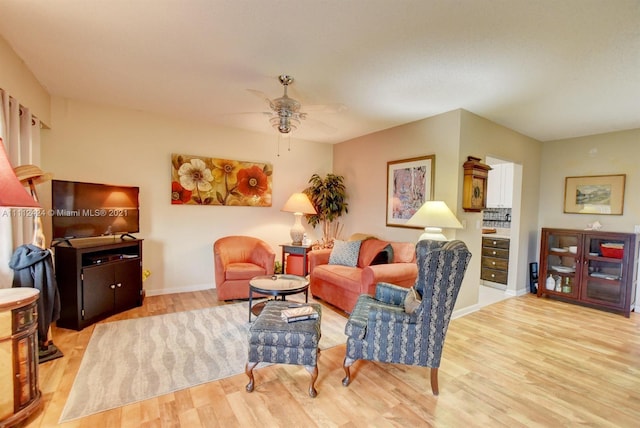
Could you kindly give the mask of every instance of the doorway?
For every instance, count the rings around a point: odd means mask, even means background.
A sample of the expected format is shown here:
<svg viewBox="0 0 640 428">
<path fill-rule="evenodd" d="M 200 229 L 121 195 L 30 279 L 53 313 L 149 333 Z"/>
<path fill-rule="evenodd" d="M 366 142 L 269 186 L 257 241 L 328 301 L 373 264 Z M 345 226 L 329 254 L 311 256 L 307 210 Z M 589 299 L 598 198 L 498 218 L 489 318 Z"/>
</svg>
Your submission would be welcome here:
<svg viewBox="0 0 640 428">
<path fill-rule="evenodd" d="M 480 294 L 494 293 L 484 287 L 490 287 L 501 291 L 507 296 L 514 296 L 519 294 L 518 278 L 525 278 L 518 270 L 518 261 L 520 253 L 519 237 L 520 232 L 522 173 L 522 165 L 503 158 L 487 155 L 485 162 L 492 167 L 489 176 L 487 194 L 487 207 L 483 212 L 483 237 L 491 237 L 508 240 L 507 251 L 502 251 L 497 254 L 498 260 L 484 260 L 480 282 Z M 496 266 L 496 271 L 487 272 L 485 266 Z M 499 278 L 499 281 L 491 281 L 490 278 Z M 525 286 L 527 281 L 521 281 Z"/>
</svg>

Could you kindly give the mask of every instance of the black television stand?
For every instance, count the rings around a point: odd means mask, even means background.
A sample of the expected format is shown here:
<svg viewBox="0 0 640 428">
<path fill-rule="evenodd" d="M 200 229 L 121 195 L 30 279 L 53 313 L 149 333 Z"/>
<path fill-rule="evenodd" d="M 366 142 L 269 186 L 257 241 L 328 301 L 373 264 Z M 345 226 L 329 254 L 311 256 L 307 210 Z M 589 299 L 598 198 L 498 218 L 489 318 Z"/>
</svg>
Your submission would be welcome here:
<svg viewBox="0 0 640 428">
<path fill-rule="evenodd" d="M 67 238 L 57 238 L 52 240 L 51 247 L 54 247 L 62 243 L 66 243 L 69 247 L 72 247 L 73 246 L 70 240 L 74 238 L 73 237 L 69 237 Z"/>
<path fill-rule="evenodd" d="M 142 283 L 142 239 L 127 239 L 114 242 L 102 241 L 75 241 L 73 246 L 60 245 L 55 247 L 55 271 L 62 304 L 60 318 L 57 322 L 58 327 L 80 330 L 87 326 L 112 315 L 141 305 L 143 296 Z"/>
</svg>

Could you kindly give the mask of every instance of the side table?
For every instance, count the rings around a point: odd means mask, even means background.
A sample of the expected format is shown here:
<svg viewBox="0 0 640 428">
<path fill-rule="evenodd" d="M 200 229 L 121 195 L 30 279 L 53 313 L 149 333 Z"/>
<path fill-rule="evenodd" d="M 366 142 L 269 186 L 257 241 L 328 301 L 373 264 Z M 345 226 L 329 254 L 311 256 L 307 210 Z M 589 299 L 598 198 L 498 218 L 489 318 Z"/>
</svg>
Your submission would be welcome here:
<svg viewBox="0 0 640 428">
<path fill-rule="evenodd" d="M 14 426 L 32 414 L 41 406 L 41 393 L 38 383 L 37 301 L 40 293 L 37 289 L 28 287 L 0 289 L 0 426 Z"/>
<path fill-rule="evenodd" d="M 249 281 L 249 322 L 251 322 L 251 314 L 258 316 L 267 302 L 263 302 L 253 305 L 253 292 L 274 296 L 277 301 L 278 296 L 284 301 L 287 295 L 291 295 L 303 292 L 305 293 L 305 302 L 308 302 L 308 293 L 309 281 L 304 277 L 293 275 L 287 275 L 280 274 L 276 275 L 256 276 Z"/>
<path fill-rule="evenodd" d="M 311 245 L 301 245 L 285 244 L 281 244 L 282 250 L 282 261 L 283 273 L 286 273 L 286 266 L 285 268 L 286 260 L 286 254 L 297 255 L 301 255 L 303 258 L 303 271 L 301 276 L 306 277 L 308 274 L 308 259 L 307 254 L 311 251 L 312 247 Z"/>
</svg>

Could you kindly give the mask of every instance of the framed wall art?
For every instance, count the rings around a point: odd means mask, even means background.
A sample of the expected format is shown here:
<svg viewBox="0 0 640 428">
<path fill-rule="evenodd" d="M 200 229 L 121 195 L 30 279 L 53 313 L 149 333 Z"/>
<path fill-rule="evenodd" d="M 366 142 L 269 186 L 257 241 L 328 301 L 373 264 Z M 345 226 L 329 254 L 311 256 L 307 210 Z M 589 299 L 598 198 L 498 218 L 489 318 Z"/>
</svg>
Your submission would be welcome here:
<svg viewBox="0 0 640 428">
<path fill-rule="evenodd" d="M 403 227 L 421 229 L 421 227 L 407 226 L 406 223 L 421 206 L 426 201 L 432 199 L 433 195 L 435 171 L 435 155 L 419 157 L 387 162 L 387 202 L 386 225 L 394 227 Z"/>
<path fill-rule="evenodd" d="M 272 205 L 272 175 L 273 169 L 270 163 L 253 162 L 196 156 L 177 154 L 171 154 L 171 204 L 178 205 L 211 205 L 268 207 Z"/>
<path fill-rule="evenodd" d="M 581 214 L 622 215 L 623 213 L 625 182 L 626 174 L 620 174 L 616 175 L 583 176 L 573 177 L 565 177 L 564 213 Z"/>
</svg>

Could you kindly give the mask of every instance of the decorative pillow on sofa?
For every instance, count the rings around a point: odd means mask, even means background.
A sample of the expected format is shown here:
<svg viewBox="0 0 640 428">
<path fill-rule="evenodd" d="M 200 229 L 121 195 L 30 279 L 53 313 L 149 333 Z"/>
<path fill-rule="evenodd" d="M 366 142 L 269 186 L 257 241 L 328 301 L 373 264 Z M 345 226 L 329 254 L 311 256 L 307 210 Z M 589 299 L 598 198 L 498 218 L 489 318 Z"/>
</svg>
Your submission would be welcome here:
<svg viewBox="0 0 640 428">
<path fill-rule="evenodd" d="M 357 266 L 359 253 L 362 241 L 354 241 L 348 242 L 337 240 L 335 239 L 333 248 L 330 254 L 329 261 L 329 265 L 341 265 L 353 267 Z"/>
<path fill-rule="evenodd" d="M 393 262 L 394 255 L 393 248 L 390 243 L 385 248 L 379 252 L 371 262 L 370 265 L 389 264 Z"/>
<path fill-rule="evenodd" d="M 381 240 L 374 238 L 363 240 L 360 249 L 357 266 L 363 268 L 370 265 L 374 264 L 373 262 L 379 254 L 382 251 L 390 244 L 386 241 Z M 392 256 L 391 260 L 394 258 Z"/>
<path fill-rule="evenodd" d="M 404 308 L 406 313 L 410 314 L 414 313 L 421 303 L 421 297 L 418 291 L 414 287 L 410 287 L 405 297 L 404 302 Z"/>
</svg>

